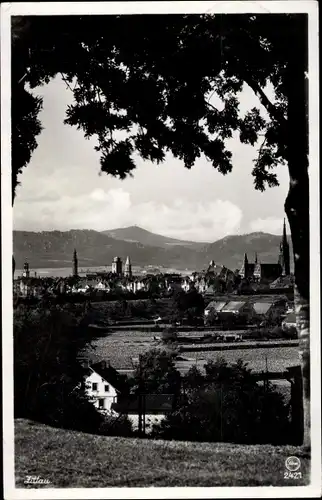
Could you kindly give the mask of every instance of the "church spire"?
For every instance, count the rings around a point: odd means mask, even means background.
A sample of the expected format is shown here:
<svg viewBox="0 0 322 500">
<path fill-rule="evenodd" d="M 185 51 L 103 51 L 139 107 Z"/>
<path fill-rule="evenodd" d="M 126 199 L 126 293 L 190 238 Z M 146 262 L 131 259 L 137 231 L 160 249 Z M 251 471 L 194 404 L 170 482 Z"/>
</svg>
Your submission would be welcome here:
<svg viewBox="0 0 322 500">
<path fill-rule="evenodd" d="M 282 239 L 280 245 L 280 251 L 279 262 L 282 268 L 282 275 L 290 275 L 290 251 L 288 242 L 287 238 L 286 227 L 286 221 L 284 217 L 283 226 L 283 232 Z"/>
<path fill-rule="evenodd" d="M 248 260 L 247 253 L 244 254 L 243 271 L 243 278 L 247 278 L 248 276 L 249 269 L 248 264 Z"/>
<path fill-rule="evenodd" d="M 257 252 L 255 254 L 255 266 L 258 262 L 258 259 Z"/>
<path fill-rule="evenodd" d="M 78 262 L 77 253 L 76 249 L 74 249 L 73 256 L 73 267 L 72 271 L 73 277 L 77 277 L 78 275 Z"/>
</svg>

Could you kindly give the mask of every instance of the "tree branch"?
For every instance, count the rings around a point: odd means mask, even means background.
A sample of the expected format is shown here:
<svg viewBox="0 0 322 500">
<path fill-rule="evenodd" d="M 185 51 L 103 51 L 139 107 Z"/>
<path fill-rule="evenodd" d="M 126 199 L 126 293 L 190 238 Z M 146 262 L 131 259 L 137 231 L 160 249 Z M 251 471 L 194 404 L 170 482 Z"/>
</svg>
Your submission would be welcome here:
<svg viewBox="0 0 322 500">
<path fill-rule="evenodd" d="M 262 150 L 263 149 L 265 145 L 267 140 L 266 136 L 265 136 L 263 141 L 258 151 L 258 156 L 256 161 L 256 165 L 258 165 L 258 161 L 259 161 Z"/>
<path fill-rule="evenodd" d="M 209 102 L 208 101 L 204 101 L 206 105 L 211 107 L 213 110 L 218 111 L 218 109 Z"/>
<path fill-rule="evenodd" d="M 283 128 L 286 124 L 286 120 L 282 114 L 280 112 L 268 98 L 265 93 L 262 89 L 256 82 L 251 79 L 246 77 L 244 80 L 251 87 L 254 92 L 259 98 L 262 104 L 266 109 L 271 117 L 273 119 L 279 122 Z"/>
<path fill-rule="evenodd" d="M 62 79 L 66 85 L 69 89 L 70 90 L 73 92 L 74 89 L 72 89 L 69 83 L 66 79 L 63 73 L 60 72 L 60 74 L 62 78 Z"/>
</svg>

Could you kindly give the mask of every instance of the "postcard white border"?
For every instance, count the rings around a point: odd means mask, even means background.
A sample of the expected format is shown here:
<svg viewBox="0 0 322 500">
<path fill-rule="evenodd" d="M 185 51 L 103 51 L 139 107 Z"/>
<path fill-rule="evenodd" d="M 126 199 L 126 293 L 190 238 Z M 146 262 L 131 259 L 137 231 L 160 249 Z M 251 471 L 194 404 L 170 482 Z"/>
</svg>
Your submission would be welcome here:
<svg viewBox="0 0 322 500">
<path fill-rule="evenodd" d="M 2 273 L 3 375 L 3 416 L 4 486 L 5 498 L 9 500 L 22 499 L 61 499 L 140 498 L 269 498 L 275 497 L 284 498 L 313 498 L 321 496 L 321 392 L 320 375 L 321 371 L 320 354 L 320 281 L 319 196 L 319 100 L 318 85 L 319 69 L 318 46 L 318 4 L 314 1 L 272 1 L 259 2 L 239 1 L 216 1 L 112 2 L 11 3 L 2 3 L 1 8 L 1 131 L 1 165 L 2 253 Z M 309 95 L 310 133 L 309 137 L 310 159 L 310 235 L 311 350 L 312 465 L 311 483 L 309 486 L 275 487 L 153 488 L 80 488 L 30 489 L 14 488 L 13 397 L 12 295 L 12 209 L 11 205 L 10 140 L 10 16 L 15 15 L 141 14 L 146 13 L 162 14 L 205 13 L 280 13 L 307 13 L 309 17 Z"/>
</svg>

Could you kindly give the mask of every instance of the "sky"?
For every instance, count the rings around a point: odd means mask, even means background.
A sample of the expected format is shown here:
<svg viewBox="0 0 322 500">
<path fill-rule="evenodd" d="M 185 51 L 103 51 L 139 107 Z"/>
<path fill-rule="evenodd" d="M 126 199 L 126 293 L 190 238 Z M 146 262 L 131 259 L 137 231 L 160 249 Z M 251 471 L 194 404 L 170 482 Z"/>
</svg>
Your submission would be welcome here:
<svg viewBox="0 0 322 500">
<path fill-rule="evenodd" d="M 198 159 L 191 170 L 185 169 L 182 162 L 168 155 L 165 162 L 158 166 L 135 156 L 137 167 L 132 178 L 121 180 L 100 172 L 99 155 L 94 149 L 95 139 L 86 140 L 82 131 L 63 123 L 67 106 L 72 103 L 72 95 L 60 78 L 56 78 L 50 83 L 32 92 L 43 97 L 43 108 L 40 117 L 44 129 L 38 137 L 38 145 L 28 166 L 20 176 L 21 185 L 18 189 L 14 207 L 14 230 L 41 231 L 79 229 L 93 229 L 98 231 L 135 225 L 160 234 L 181 239 L 212 242 L 231 234 L 241 234 L 260 231 L 281 235 L 284 213 L 284 203 L 288 188 L 288 174 L 286 166 L 280 166 L 276 172 L 281 186 L 267 189 L 264 193 L 255 190 L 251 173 L 258 148 L 240 144 L 237 136 L 229 140 L 229 147 L 233 154 L 233 171 L 225 176 L 216 171 L 204 157 Z M 249 88 L 245 88 L 240 97 L 240 104 L 242 112 L 255 106 L 260 106 L 257 98 Z"/>
</svg>

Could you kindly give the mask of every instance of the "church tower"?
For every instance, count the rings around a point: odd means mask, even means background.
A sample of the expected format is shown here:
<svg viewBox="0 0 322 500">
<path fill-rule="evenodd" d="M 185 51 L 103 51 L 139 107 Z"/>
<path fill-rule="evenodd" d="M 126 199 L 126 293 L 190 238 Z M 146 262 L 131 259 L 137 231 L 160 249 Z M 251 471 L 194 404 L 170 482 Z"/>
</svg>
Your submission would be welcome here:
<svg viewBox="0 0 322 500">
<path fill-rule="evenodd" d="M 73 261 L 72 272 L 73 277 L 78 277 L 78 261 L 76 249 L 74 249 L 73 257 Z"/>
<path fill-rule="evenodd" d="M 244 258 L 243 265 L 240 271 L 240 276 L 243 278 L 247 278 L 248 276 L 249 270 L 249 266 L 247 254 L 246 252 L 244 255 Z"/>
<path fill-rule="evenodd" d="M 282 275 L 286 276 L 290 275 L 290 253 L 289 244 L 287 239 L 285 218 L 284 217 L 283 230 L 283 236 L 280 245 L 279 264 L 281 265 L 282 271 Z"/>
<path fill-rule="evenodd" d="M 120 257 L 116 257 L 113 259 L 112 266 L 112 273 L 117 275 L 120 276 L 122 275 L 122 259 L 121 261 Z"/>
<path fill-rule="evenodd" d="M 29 266 L 28 262 L 25 262 L 24 264 L 23 277 L 28 278 L 30 277 L 30 273 Z"/>
<path fill-rule="evenodd" d="M 131 278 L 132 276 L 132 265 L 129 257 L 127 257 L 124 268 L 124 275 L 127 277 Z"/>
</svg>

